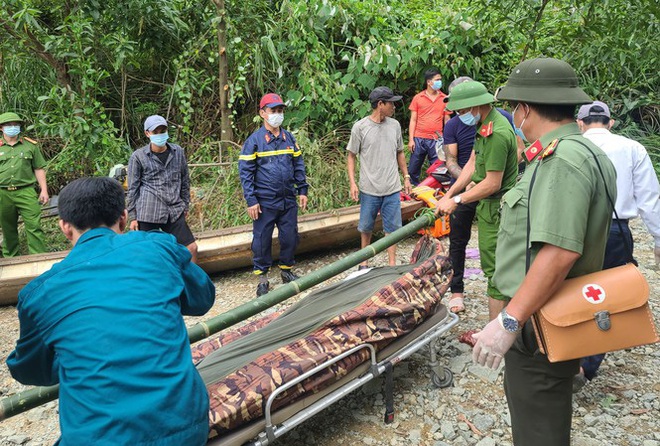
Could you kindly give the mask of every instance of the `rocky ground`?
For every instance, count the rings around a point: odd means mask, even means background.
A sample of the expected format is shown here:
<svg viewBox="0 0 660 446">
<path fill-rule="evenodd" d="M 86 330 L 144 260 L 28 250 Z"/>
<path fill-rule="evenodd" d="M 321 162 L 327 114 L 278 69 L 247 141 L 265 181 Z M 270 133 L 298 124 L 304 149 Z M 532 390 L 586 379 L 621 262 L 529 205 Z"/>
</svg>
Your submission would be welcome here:
<svg viewBox="0 0 660 446">
<path fill-rule="evenodd" d="M 422 350 L 395 368 L 395 423 L 388 425 L 383 424 L 384 403 L 381 391 L 381 380 L 375 380 L 309 420 L 281 439 L 277 444 L 290 445 L 427 445 L 434 446 L 457 445 L 511 445 L 510 421 L 502 388 L 502 375 L 472 365 L 469 347 L 457 342 L 457 335 L 468 329 L 481 328 L 486 322 L 485 279 L 474 271 L 467 284 L 466 312 L 461 315 L 461 322 L 440 341 L 441 360 L 453 370 L 455 380 L 453 386 L 443 389 L 434 388 L 429 378 L 427 349 Z M 599 376 L 574 397 L 573 446 L 613 445 L 660 446 L 660 347 L 654 345 L 609 354 Z M 57 402 L 52 402 L 0 423 L 0 445 L 17 445 L 36 446 L 53 444 L 58 437 Z M 247 269 L 221 275 L 215 278 L 218 290 L 216 304 L 207 318 L 223 312 L 251 299 L 254 294 L 254 279 Z M 10 377 L 4 361 L 12 349 L 19 332 L 15 307 L 0 308 L 0 397 L 26 389 Z M 654 265 L 653 242 L 639 222 L 633 222 L 637 256 L 641 270 L 651 285 L 651 302 L 656 318 L 660 322 L 660 276 Z M 311 271 L 340 258 L 353 250 L 335 250 L 299 259 L 299 273 Z M 416 238 L 401 243 L 399 257 L 402 262 L 408 259 Z M 476 270 L 479 266 L 477 259 L 470 259 L 467 266 Z M 385 264 L 385 256 L 381 253 L 373 263 L 377 265 Z M 187 318 L 187 323 L 192 326 L 199 318 Z M 470 247 L 476 247 L 474 236 Z"/>
</svg>

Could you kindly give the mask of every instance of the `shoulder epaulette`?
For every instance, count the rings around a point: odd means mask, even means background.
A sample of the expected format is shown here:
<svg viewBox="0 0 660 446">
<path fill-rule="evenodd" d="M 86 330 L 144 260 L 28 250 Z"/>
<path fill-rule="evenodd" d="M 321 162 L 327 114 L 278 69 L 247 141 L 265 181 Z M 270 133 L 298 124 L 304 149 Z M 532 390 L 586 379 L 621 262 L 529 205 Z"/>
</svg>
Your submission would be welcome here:
<svg viewBox="0 0 660 446">
<path fill-rule="evenodd" d="M 554 139 L 545 149 L 542 155 L 542 159 L 544 159 L 549 156 L 551 156 L 554 152 L 559 142 L 559 139 Z"/>
<path fill-rule="evenodd" d="M 527 148 L 524 153 L 526 159 L 529 164 L 543 148 L 542 144 L 541 144 L 540 140 L 537 140 Z"/>
<path fill-rule="evenodd" d="M 25 136 L 22 138 L 29 142 L 33 144 L 37 144 L 39 143 L 35 140 L 31 138 Z"/>
<path fill-rule="evenodd" d="M 485 124 L 480 128 L 479 134 L 483 137 L 487 137 L 493 134 L 493 121 L 490 121 L 487 125 Z"/>
</svg>

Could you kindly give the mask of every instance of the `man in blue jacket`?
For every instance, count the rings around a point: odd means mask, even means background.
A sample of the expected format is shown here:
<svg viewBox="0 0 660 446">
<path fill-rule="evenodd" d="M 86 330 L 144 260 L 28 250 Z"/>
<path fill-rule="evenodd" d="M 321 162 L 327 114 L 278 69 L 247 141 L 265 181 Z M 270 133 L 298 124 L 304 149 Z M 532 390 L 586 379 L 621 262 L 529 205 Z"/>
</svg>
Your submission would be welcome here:
<svg viewBox="0 0 660 446">
<path fill-rule="evenodd" d="M 68 256 L 50 270 L 29 283 L 19 294 L 20 340 L 6 361 L 12 376 L 21 383 L 35 385 L 53 385 L 59 383 L 61 437 L 57 445 L 148 445 L 205 445 L 208 434 L 208 394 L 201 378 L 193 366 L 187 333 L 182 315 L 204 315 L 213 305 L 215 292 L 213 283 L 199 267 L 192 263 L 189 251 L 177 243 L 172 235 L 160 232 L 131 232 L 121 236 L 128 219 L 122 187 L 112 178 L 84 178 L 72 182 L 61 191 L 59 198 L 60 228 L 74 246 Z"/>
<path fill-rule="evenodd" d="M 295 197 L 298 196 L 300 208 L 304 211 L 307 206 L 307 195 L 308 187 L 302 153 L 291 133 L 281 127 L 284 117 L 284 104 L 279 94 L 269 93 L 261 97 L 259 114 L 264 123 L 262 127 L 248 137 L 239 156 L 239 172 L 248 214 L 253 222 L 253 272 L 260 277 L 257 289 L 257 296 L 265 295 L 269 289 L 268 272 L 272 264 L 272 236 L 275 225 L 278 229 L 280 249 L 280 259 L 279 263 L 282 281 L 287 284 L 299 277 L 291 271 L 295 261 L 294 256 L 298 241 L 297 216 L 299 207 Z"/>
</svg>

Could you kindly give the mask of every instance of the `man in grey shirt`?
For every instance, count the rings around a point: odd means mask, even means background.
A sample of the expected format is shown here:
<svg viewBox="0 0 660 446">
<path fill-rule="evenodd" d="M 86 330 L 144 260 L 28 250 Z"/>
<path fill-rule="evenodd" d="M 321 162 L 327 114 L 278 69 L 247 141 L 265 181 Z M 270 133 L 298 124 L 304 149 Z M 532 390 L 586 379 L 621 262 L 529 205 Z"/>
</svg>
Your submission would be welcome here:
<svg viewBox="0 0 660 446">
<path fill-rule="evenodd" d="M 404 190 L 408 194 L 412 191 L 404 152 L 401 128 L 399 122 L 392 118 L 395 111 L 394 102 L 401 100 L 402 96 L 396 96 L 389 87 L 379 86 L 370 93 L 369 98 L 373 113 L 354 124 L 348 146 L 347 166 L 350 185 L 350 196 L 355 201 L 360 201 L 360 220 L 358 226 L 361 236 L 361 247 L 363 248 L 370 244 L 375 220 L 380 210 L 384 232 L 388 234 L 402 227 L 400 198 L 401 184 L 398 169 L 404 174 Z M 396 244 L 387 249 L 389 265 L 396 265 Z M 355 178 L 355 167 L 358 156 L 360 163 L 359 188 Z M 363 262 L 358 269 L 368 268 L 367 262 Z"/>
<path fill-rule="evenodd" d="M 136 150 L 129 159 L 127 205 L 129 216 L 131 220 L 130 229 L 147 231 L 154 230 L 161 230 L 175 236 L 178 243 L 186 246 L 191 253 L 193 262 L 197 264 L 197 243 L 185 219 L 188 213 L 190 201 L 190 180 L 186 157 L 182 147 L 168 142 L 168 126 L 166 120 L 157 114 L 146 118 L 144 125 L 145 135 L 149 138 L 150 143 Z"/>
</svg>

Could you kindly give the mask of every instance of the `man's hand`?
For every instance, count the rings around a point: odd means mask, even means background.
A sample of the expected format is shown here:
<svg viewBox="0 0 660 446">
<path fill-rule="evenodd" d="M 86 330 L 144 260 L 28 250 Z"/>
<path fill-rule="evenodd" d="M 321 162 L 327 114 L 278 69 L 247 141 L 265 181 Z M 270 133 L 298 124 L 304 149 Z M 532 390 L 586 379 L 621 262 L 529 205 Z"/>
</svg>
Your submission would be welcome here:
<svg viewBox="0 0 660 446">
<path fill-rule="evenodd" d="M 42 189 L 39 195 L 38 200 L 42 205 L 46 204 L 49 200 L 49 195 L 47 191 L 48 190 Z"/>
<path fill-rule="evenodd" d="M 473 350 L 473 361 L 478 364 L 494 369 L 498 367 L 506 352 L 510 349 L 518 334 L 506 331 L 501 325 L 497 317 L 488 323 L 483 330 L 472 335 L 477 342 Z"/>
<path fill-rule="evenodd" d="M 655 258 L 656 267 L 660 267 L 660 246 L 655 246 L 654 250 L 654 254 Z"/>
<path fill-rule="evenodd" d="M 308 197 L 305 195 L 299 195 L 299 206 L 301 210 L 301 211 L 305 211 L 307 208 L 308 201 Z"/>
<path fill-rule="evenodd" d="M 409 141 L 408 146 L 411 153 L 413 153 L 415 148 L 415 144 L 414 139 L 411 138 Z"/>
<path fill-rule="evenodd" d="M 412 191 L 412 187 L 411 185 L 410 178 L 409 177 L 405 177 L 404 180 L 404 193 L 408 195 L 410 195 Z"/>
<path fill-rule="evenodd" d="M 436 217 L 441 214 L 450 214 L 456 209 L 457 205 L 452 198 L 448 198 L 445 196 L 439 200 L 435 212 Z"/>
<path fill-rule="evenodd" d="M 359 189 L 357 185 L 353 182 L 350 185 L 350 196 L 353 201 L 358 202 L 359 200 Z"/>
<path fill-rule="evenodd" d="M 261 212 L 260 206 L 258 203 L 255 205 L 251 206 L 247 208 L 247 212 L 249 216 L 253 221 L 258 219 L 259 215 Z"/>
<path fill-rule="evenodd" d="M 132 220 L 129 225 L 129 229 L 132 231 L 136 231 L 139 229 L 138 225 L 138 221 L 136 220 Z"/>
</svg>

